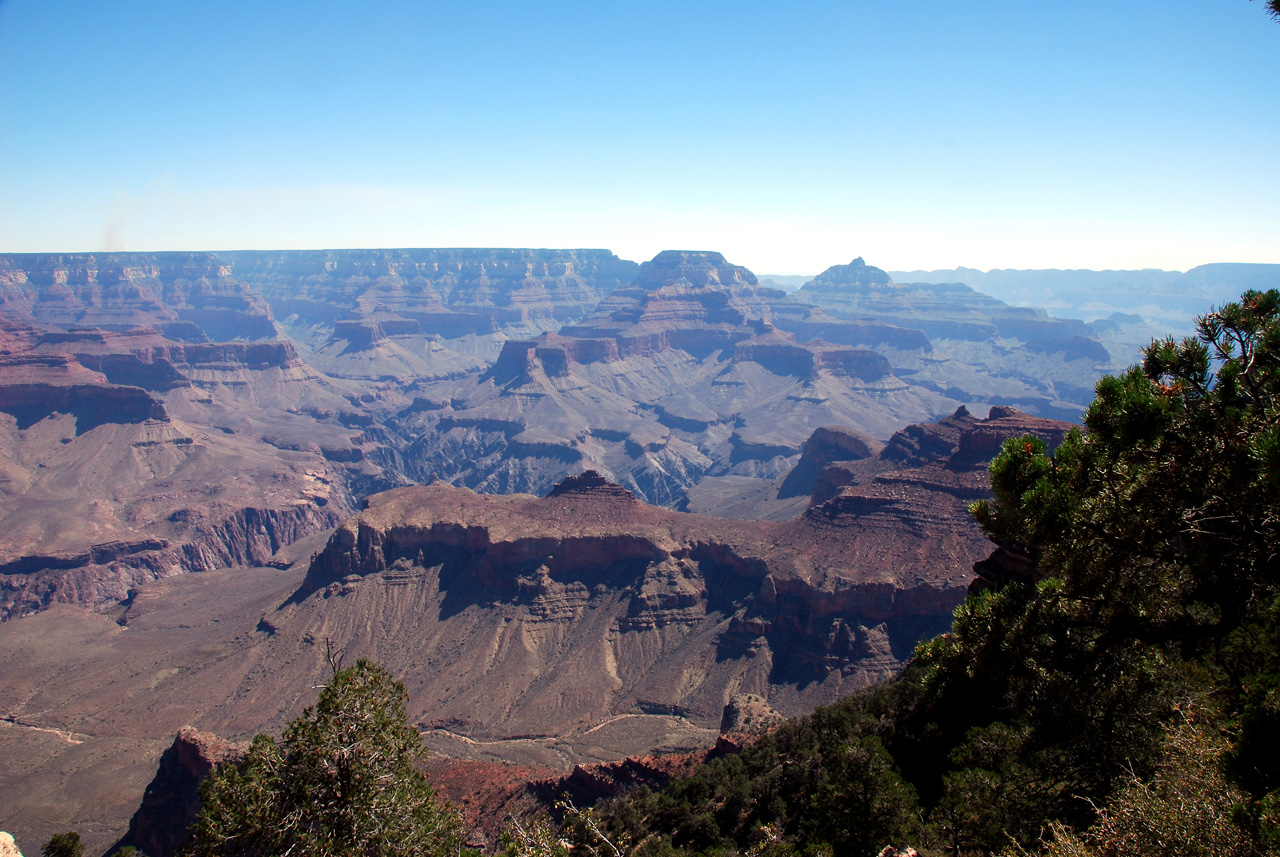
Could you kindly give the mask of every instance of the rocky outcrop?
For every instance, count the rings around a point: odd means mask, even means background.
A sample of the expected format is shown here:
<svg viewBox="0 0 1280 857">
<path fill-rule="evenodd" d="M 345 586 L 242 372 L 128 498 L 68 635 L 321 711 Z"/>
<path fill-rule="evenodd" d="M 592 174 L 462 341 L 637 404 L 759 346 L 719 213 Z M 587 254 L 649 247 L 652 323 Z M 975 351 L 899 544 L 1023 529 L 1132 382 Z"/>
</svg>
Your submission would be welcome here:
<svg viewBox="0 0 1280 857">
<path fill-rule="evenodd" d="M 883 457 L 905 466 L 920 466 L 948 456 L 956 449 L 962 435 L 981 421 L 970 413 L 966 407 L 962 406 L 949 416 L 936 422 L 908 426 L 893 435 L 882 453 Z"/>
<path fill-rule="evenodd" d="M 127 834 L 110 849 L 110 854 L 123 847 L 131 846 L 151 857 L 172 857 L 187 840 L 187 828 L 195 818 L 200 808 L 198 789 L 205 776 L 218 765 L 239 760 L 246 749 L 245 744 L 233 743 L 189 726 L 180 731 L 172 744 L 161 756 L 155 777 L 147 787 L 140 806 L 131 819 Z"/>
<path fill-rule="evenodd" d="M 171 523 L 183 524 L 180 538 L 171 540 L 152 538 L 128 542 L 117 541 L 94 545 L 81 552 L 50 556 L 24 555 L 0 565 L 0 621 L 28 615 L 56 603 L 74 604 L 91 609 L 105 609 L 129 598 L 136 589 L 149 582 L 181 573 L 208 571 L 220 568 L 266 565 L 279 549 L 305 536 L 329 528 L 344 516 L 345 508 L 325 508 L 312 502 L 301 501 L 287 508 L 242 508 L 219 515 L 200 510 L 184 510 L 172 514 Z"/>
<path fill-rule="evenodd" d="M 18 848 L 12 835 L 4 831 L 0 831 L 0 857 L 24 857 Z"/>
<path fill-rule="evenodd" d="M 0 411 L 12 415 L 20 429 L 25 429 L 55 413 L 72 414 L 76 419 L 76 433 L 81 434 L 108 423 L 134 424 L 152 420 L 168 420 L 164 405 L 141 388 L 108 384 L 93 384 L 5 383 L 0 380 Z M 9 361 L 6 367 L 0 357 L 0 373 L 15 366 L 15 361 Z"/>
<path fill-rule="evenodd" d="M 588 470 L 581 474 L 566 477 L 548 493 L 547 498 L 576 497 L 585 497 L 599 503 L 625 508 L 636 502 L 634 494 L 626 489 L 609 481 L 596 471 Z"/>
<path fill-rule="evenodd" d="M 580 808 L 592 806 L 598 801 L 640 788 L 659 791 L 671 782 L 691 775 L 704 763 L 741 752 L 742 744 L 723 738 L 710 748 L 688 752 L 633 756 L 614 762 L 578 765 L 566 776 L 539 778 L 529 782 L 528 787 L 546 806 L 567 799 Z"/>
<path fill-rule="evenodd" d="M 720 725 L 721 735 L 750 735 L 767 731 L 783 722 L 783 716 L 773 709 L 764 698 L 756 694 L 735 694 L 725 706 Z"/>
<path fill-rule="evenodd" d="M 443 484 L 395 490 L 369 498 L 366 510 L 340 526 L 311 566 L 292 603 L 355 597 L 370 580 L 438 581 L 454 597 L 468 591 L 467 602 L 509 605 L 532 622 L 577 624 L 610 621 L 618 634 L 672 634 L 667 629 L 719 628 L 713 636 L 720 658 L 748 658 L 767 650 L 773 682 L 858 681 L 895 670 L 921 636 L 944 628 L 970 577 L 972 564 L 985 552 L 983 538 L 965 512 L 966 499 L 948 485 L 899 483 L 883 496 L 862 501 L 841 498 L 789 523 L 746 522 L 689 515 L 646 505 L 593 472 L 564 482 L 545 497 L 479 495 Z M 644 707 L 653 698 L 689 711 L 703 711 L 715 685 L 686 689 L 674 699 L 635 692 L 633 704 Z"/>
<path fill-rule="evenodd" d="M 779 488 L 778 496 L 783 498 L 804 495 L 813 495 L 818 503 L 834 496 L 843 483 L 837 484 L 834 478 L 825 479 L 821 495 L 815 492 L 816 482 L 829 465 L 839 462 L 859 461 L 879 456 L 884 448 L 884 444 L 852 428 L 834 426 L 819 428 L 805 441 L 800 459 Z"/>
<path fill-rule="evenodd" d="M 531 373 L 539 369 L 549 378 L 566 377 L 572 364 L 583 364 L 618 361 L 626 352 L 620 350 L 618 340 L 606 339 L 567 337 L 546 332 L 534 340 L 509 340 L 504 343 L 498 358 L 483 377 L 504 384 L 513 382 L 528 383 L 531 379 Z"/>
<path fill-rule="evenodd" d="M 998 454 L 1005 440 L 1024 435 L 1030 435 L 1040 438 L 1051 451 L 1060 444 L 1072 426 L 1062 422 L 1034 417 L 1011 407 L 992 407 L 987 420 L 975 423 L 962 432 L 958 441 L 955 456 L 958 461 L 971 465 L 988 462 Z"/>
<path fill-rule="evenodd" d="M 843 503 L 856 503 L 860 492 L 844 495 L 849 486 L 880 483 L 904 484 L 922 479 L 934 486 L 947 485 L 946 490 L 967 501 L 989 496 L 988 465 L 1008 438 L 1029 435 L 1041 438 L 1051 450 L 1061 442 L 1072 426 L 1067 423 L 1035 417 L 1009 407 L 992 407 L 986 420 L 978 420 L 962 407 L 950 416 L 934 423 L 909 426 L 897 433 L 879 453 L 877 461 L 838 461 L 823 468 L 815 479 L 811 505 L 816 506 L 841 498 Z"/>
<path fill-rule="evenodd" d="M 892 372 L 888 360 L 874 351 L 834 345 L 818 340 L 798 344 L 791 335 L 780 331 L 768 324 L 759 335 L 737 342 L 733 348 L 733 360 L 756 362 L 776 375 L 792 375 L 803 378 L 811 377 L 820 369 L 826 369 L 838 375 L 856 380 L 875 381 L 887 376 Z"/>
<path fill-rule="evenodd" d="M 389 314 L 379 314 L 374 317 L 363 319 L 343 319 L 335 322 L 331 339 L 344 341 L 348 351 L 362 351 L 367 350 L 393 336 L 414 336 L 422 333 L 421 323 L 417 320 L 404 318 Z"/>
</svg>

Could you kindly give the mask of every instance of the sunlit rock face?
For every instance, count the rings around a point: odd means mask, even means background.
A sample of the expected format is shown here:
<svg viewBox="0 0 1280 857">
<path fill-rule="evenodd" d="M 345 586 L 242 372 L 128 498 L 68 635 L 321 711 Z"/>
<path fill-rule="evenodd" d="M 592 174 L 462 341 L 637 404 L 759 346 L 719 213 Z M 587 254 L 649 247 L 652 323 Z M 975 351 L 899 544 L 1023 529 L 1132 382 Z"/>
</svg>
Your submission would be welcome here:
<svg viewBox="0 0 1280 857">
<path fill-rule="evenodd" d="M 155 777 L 148 785 L 140 805 L 130 821 L 127 833 L 111 850 L 131 846 L 152 857 L 168 857 L 175 855 L 188 838 L 187 830 L 200 810 L 199 787 L 204 778 L 219 764 L 240 760 L 247 748 L 246 744 L 226 741 L 218 736 L 188 726 L 181 729 L 168 749 L 161 755 Z"/>
<path fill-rule="evenodd" d="M 794 518 L 809 492 L 832 492 L 840 480 L 801 456 L 816 429 L 840 425 L 884 443 L 906 425 L 930 423 L 964 403 L 990 402 L 1068 414 L 1087 392 L 1098 343 L 1076 334 L 1026 341 L 1006 339 L 1021 312 L 965 294 L 900 287 L 863 262 L 832 269 L 810 285 L 851 299 L 860 313 L 844 318 L 761 285 L 753 273 L 712 251 L 666 251 L 640 266 L 597 250 L 470 250 L 462 249 L 123 254 L 0 255 L 0 486 L 8 502 L 0 506 L 0 615 L 14 616 L 63 599 L 102 610 L 149 579 L 222 563 L 262 562 L 281 544 L 341 519 L 367 494 L 412 482 L 446 481 L 488 493 L 544 493 L 565 477 L 594 468 L 648 503 L 747 517 Z M 1001 320 L 993 340 L 930 340 L 927 322 L 973 321 L 974 313 Z"/>
<path fill-rule="evenodd" d="M 711 251 L 665 251 L 641 266 L 633 281 L 612 291 L 588 316 L 551 334 L 506 340 L 494 363 L 481 375 L 425 385 L 423 398 L 437 404 L 401 414 L 389 422 L 410 442 L 404 454 L 407 473 L 417 481 L 445 480 L 488 493 L 544 493 L 566 475 L 594 468 L 649 502 L 680 507 L 690 488 L 709 476 L 773 479 L 790 471 L 808 434 L 821 425 L 846 424 L 886 439 L 897 427 L 953 410 L 956 404 L 937 392 L 902 381 L 877 345 L 888 341 L 923 352 L 929 343 L 922 333 L 879 323 L 841 322 L 759 283 L 754 274 Z"/>
<path fill-rule="evenodd" d="M 148 254 L 9 254 L 0 256 L 0 574 L 0 619 L 25 615 L 59 602 L 106 610 L 149 581 L 183 572 L 265 563 L 284 544 L 337 522 L 355 507 L 348 487 L 359 472 L 376 473 L 342 419 L 358 396 L 330 382 L 305 363 L 293 342 L 280 338 L 267 302 L 234 275 L 227 261 L 202 253 Z"/>
<path fill-rule="evenodd" d="M 95 327 L 120 330 L 141 325 L 159 325 L 163 333 L 171 338 L 204 340 L 271 339 L 277 334 L 267 302 L 233 275 L 232 267 L 213 253 L 161 253 L 47 254 L 0 254 L 0 310 L 10 317 L 63 327 Z"/>
<path fill-rule="evenodd" d="M 990 495 L 986 464 L 1004 438 L 1033 432 L 1056 444 L 1070 426 L 1007 410 L 982 421 L 961 413 L 928 435 L 952 438 L 946 451 L 915 467 L 898 464 L 873 439 L 825 428 L 807 445 L 814 460 L 838 456 L 876 466 L 790 522 L 748 521 L 687 514 L 647 504 L 593 470 L 565 479 L 544 496 L 479 494 L 443 483 L 394 490 L 368 498 L 366 510 L 342 524 L 311 562 L 303 584 L 269 622 L 278 633 L 296 637 L 324 629 L 346 645 L 378 645 L 359 617 L 379 615 L 383 634 L 402 641 L 437 641 L 395 647 L 430 723 L 474 738 L 551 733 L 631 712 L 684 716 L 711 726 L 734 694 L 754 692 L 782 713 L 796 713 L 896 672 L 921 638 L 944 631 L 990 545 L 966 511 L 971 500 Z M 459 687 L 457 675 L 480 676 Z"/>
<path fill-rule="evenodd" d="M 377 324 L 387 336 L 420 332 L 450 338 L 503 331 L 515 335 L 541 332 L 586 315 L 602 298 L 633 279 L 639 266 L 602 250 L 473 249 L 441 249 L 286 251 L 245 251 L 219 254 L 233 265 L 235 274 L 270 303 L 276 315 L 305 336 L 331 335 L 355 345 L 364 344 L 349 323 Z"/>
</svg>

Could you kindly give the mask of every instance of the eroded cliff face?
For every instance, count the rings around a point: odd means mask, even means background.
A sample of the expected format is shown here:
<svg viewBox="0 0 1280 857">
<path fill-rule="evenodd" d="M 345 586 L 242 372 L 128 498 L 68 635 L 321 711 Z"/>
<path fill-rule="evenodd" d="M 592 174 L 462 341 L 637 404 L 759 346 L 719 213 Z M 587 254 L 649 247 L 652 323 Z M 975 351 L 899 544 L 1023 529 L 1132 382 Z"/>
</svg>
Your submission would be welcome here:
<svg viewBox="0 0 1280 857">
<path fill-rule="evenodd" d="M 292 569 L 242 569 L 176 576 L 138 588 L 114 620 L 62 607 L 0 626 L 0 684 L 12 702 L 10 723 L 51 739 L 60 752 L 33 766 L 26 780 L 57 796 L 67 770 L 137 761 L 119 736 L 148 741 L 156 759 L 183 722 L 238 739 L 280 730 L 308 704 L 329 671 L 326 641 L 349 658 L 370 657 L 406 681 L 410 721 L 424 731 L 433 756 L 582 769 L 574 782 L 597 791 L 652 767 L 596 768 L 589 763 L 711 746 L 726 720 L 726 705 L 751 697 L 755 719 L 800 713 L 898 671 L 919 638 L 942 632 L 990 546 L 965 510 L 970 500 L 987 494 L 985 459 L 1005 437 L 1030 431 L 1054 442 L 1068 427 L 1002 408 L 984 420 L 961 412 L 885 447 L 852 429 L 828 426 L 804 443 L 808 460 L 855 474 L 833 498 L 784 523 L 708 518 L 650 506 L 595 473 L 566 479 L 546 496 L 486 496 L 443 484 L 380 493 L 324 541 L 314 537 L 274 554 L 275 563 Z M 275 549 L 287 522 L 245 513 L 231 527 L 241 562 Z M 88 558 L 107 564 L 165 552 L 179 543 L 93 542 Z M 32 828 L 31 801 L 19 801 L 0 773 L 0 801 Z M 78 817 L 98 818 L 91 777 L 74 797 Z M 155 767 L 131 771 L 131 812 Z M 906 466 L 884 453 L 909 442 L 918 465 Z M 218 516 L 192 513 L 185 527 L 215 527 Z M 119 838 L 128 812 L 109 822 Z M 53 730 L 86 742 L 70 748 Z M 71 442 L 91 441 L 102 426 Z"/>
<path fill-rule="evenodd" d="M 407 678 L 430 726 L 477 740 L 553 732 L 631 713 L 684 717 L 713 729 L 734 693 L 756 693 L 782 712 L 795 713 L 895 672 L 921 637 L 944 630 L 986 546 L 951 485 L 921 481 L 872 499 L 840 498 L 788 523 L 737 521 L 684 514 L 642 503 L 626 490 L 591 472 L 566 480 L 545 497 L 481 495 L 445 484 L 401 489 L 370 497 L 365 511 L 341 525 L 313 561 L 290 605 L 264 619 L 277 633 L 296 635 L 320 622 L 337 642 L 378 645 L 353 623 L 358 615 L 380 615 L 384 633 L 400 640 L 436 640 Z"/>
<path fill-rule="evenodd" d="M 484 492 L 543 494 L 567 475 L 594 468 L 647 502 L 692 509 L 696 489 L 715 483 L 696 507 L 724 514 L 765 515 L 748 495 L 776 489 L 768 516 L 795 516 L 811 490 L 829 499 L 847 480 L 800 455 L 808 438 L 822 426 L 848 426 L 879 440 L 972 400 L 1020 401 L 1026 385 L 974 369 L 960 384 L 957 356 L 937 350 L 922 330 L 865 318 L 839 318 L 759 284 L 753 273 L 710 251 L 668 251 L 639 267 L 603 251 L 467 250 L 380 250 L 207 254 L 0 255 L 0 493 L 0 563 L 46 561 L 48 573 L 91 566 L 108 580 L 100 588 L 67 579 L 22 591 L 108 593 L 139 579 L 141 565 L 173 571 L 201 565 L 139 549 L 126 567 L 71 561 L 104 544 L 143 544 L 152 537 L 197 553 L 217 539 L 174 518 L 205 507 L 231 521 L 243 508 L 288 513 L 298 499 L 319 509 L 348 509 L 361 496 L 393 486 L 442 479 Z M 942 294 L 916 308 L 874 269 L 862 264 L 829 280 L 869 281 L 871 292 L 903 311 L 899 321 L 982 310 Z M 1033 358 L 1062 362 L 1088 345 L 1049 337 Z M 1056 378 L 1033 395 L 1062 397 L 1067 387 Z M 725 506 L 714 499 L 730 489 L 748 499 Z M 889 466 L 874 457 L 853 467 L 860 473 Z M 973 379 L 993 387 L 975 394 Z"/>
<path fill-rule="evenodd" d="M 315 326 L 342 338 L 353 332 L 352 328 L 338 329 L 337 324 L 383 314 L 399 321 L 381 327 L 385 336 L 414 334 L 413 322 L 420 330 L 451 338 L 503 330 L 516 333 L 552 329 L 565 321 L 586 315 L 604 295 L 633 278 L 638 266 L 603 250 L 466 249 L 407 249 L 403 250 L 245 251 L 220 254 L 233 265 L 235 274 L 268 299 L 279 318 L 290 318 L 292 327 Z M 350 344 L 363 345 L 362 334 L 347 339 Z"/>
<path fill-rule="evenodd" d="M 641 266 L 633 282 L 610 293 L 586 319 L 535 338 L 508 340 L 490 368 L 480 376 L 420 385 L 424 398 L 437 406 L 409 408 L 387 421 L 390 428 L 408 441 L 404 456 L 407 474 L 421 483 L 439 478 L 486 492 L 544 493 L 567 474 L 594 468 L 651 503 L 680 506 L 690 488 L 709 475 L 771 479 L 789 471 L 807 435 L 821 425 L 852 424 L 885 438 L 900 426 L 955 407 L 946 397 L 899 379 L 889 358 L 864 344 L 861 332 L 880 342 L 889 326 L 839 322 L 758 283 L 754 275 L 713 252 L 667 251 Z M 782 326 L 807 319 L 833 339 L 801 339 Z M 903 334 L 902 345 L 927 346 L 917 332 Z"/>
<path fill-rule="evenodd" d="M 302 500 L 295 505 L 283 508 L 247 508 L 210 511 L 181 510 L 172 514 L 169 521 L 156 527 L 170 538 L 138 538 L 93 544 L 80 551 L 47 555 L 28 553 L 0 563 L 0 620 L 22 617 L 61 602 L 97 610 L 108 609 L 126 600 L 145 584 L 171 575 L 233 567 L 268 565 L 277 551 L 299 539 L 333 526 L 349 509 L 339 504 L 327 509 Z"/>
<path fill-rule="evenodd" d="M 25 615 L 59 602 L 106 610 L 149 581 L 179 573 L 265 563 L 280 546 L 338 521 L 353 509 L 349 485 L 362 477 L 375 479 L 380 469 L 364 457 L 363 439 L 343 422 L 351 401 L 327 384 L 300 359 L 292 343 L 281 341 L 192 342 L 169 339 L 153 317 L 150 325 L 111 330 L 6 320 L 0 339 L 0 529 L 0 620 Z M 81 293 L 93 295 L 105 274 L 101 270 L 79 273 Z M 55 267 L 52 283 L 67 272 Z"/>
<path fill-rule="evenodd" d="M 62 327 L 97 327 L 115 330 L 156 323 L 171 338 L 206 340 L 267 339 L 277 336 L 270 310 L 265 301 L 233 276 L 231 267 L 212 253 L 164 253 L 40 254 L 0 254 L 0 311 L 13 318 Z"/>
<path fill-rule="evenodd" d="M 933 352 L 926 360 L 907 355 L 895 356 L 896 365 L 911 371 L 911 380 L 945 391 L 959 401 L 1015 406 L 1040 416 L 1075 421 L 1092 397 L 1092 385 L 1101 374 L 1119 368 L 1091 328 L 1079 320 L 1052 318 L 1030 307 L 1014 307 L 959 283 L 895 283 L 886 272 L 857 258 L 847 265 L 835 265 L 815 277 L 793 295 L 799 301 L 810 303 L 841 319 L 873 320 L 888 324 L 918 328 L 930 337 Z"/>
</svg>

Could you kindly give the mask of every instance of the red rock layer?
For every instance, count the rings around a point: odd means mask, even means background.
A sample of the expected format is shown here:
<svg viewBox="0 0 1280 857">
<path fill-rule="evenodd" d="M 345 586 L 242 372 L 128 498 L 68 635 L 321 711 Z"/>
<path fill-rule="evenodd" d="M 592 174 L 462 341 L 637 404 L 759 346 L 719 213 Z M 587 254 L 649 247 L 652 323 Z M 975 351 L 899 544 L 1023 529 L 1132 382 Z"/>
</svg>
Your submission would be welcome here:
<svg viewBox="0 0 1280 857">
<path fill-rule="evenodd" d="M 145 791 L 141 805 L 131 819 L 128 833 L 108 851 L 113 854 L 119 848 L 131 846 L 152 857 L 171 857 L 187 840 L 187 828 L 195 818 L 200 806 L 198 791 L 200 783 L 213 768 L 221 763 L 239 759 L 247 748 L 242 744 L 226 741 L 213 734 L 201 732 L 189 726 L 183 728 L 161 757 L 156 775 Z"/>
</svg>

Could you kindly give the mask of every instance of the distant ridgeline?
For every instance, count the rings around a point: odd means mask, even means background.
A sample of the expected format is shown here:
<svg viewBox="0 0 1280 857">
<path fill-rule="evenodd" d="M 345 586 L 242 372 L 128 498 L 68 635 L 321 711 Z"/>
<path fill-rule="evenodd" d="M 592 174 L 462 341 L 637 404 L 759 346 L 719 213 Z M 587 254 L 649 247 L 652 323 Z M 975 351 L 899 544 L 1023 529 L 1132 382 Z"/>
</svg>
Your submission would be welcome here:
<svg viewBox="0 0 1280 857">
<path fill-rule="evenodd" d="M 1247 289 L 1267 290 L 1280 281 L 1280 264 L 1217 263 L 1198 266 L 1184 273 L 1154 269 L 1130 270 L 1033 270 L 993 269 L 986 272 L 969 268 L 891 273 L 899 281 L 939 284 L 961 283 L 1014 305 L 1045 308 L 1054 316 L 1135 323 L 1134 314 L 1168 332 L 1191 333 L 1192 320 L 1206 309 L 1237 298 Z"/>
</svg>

